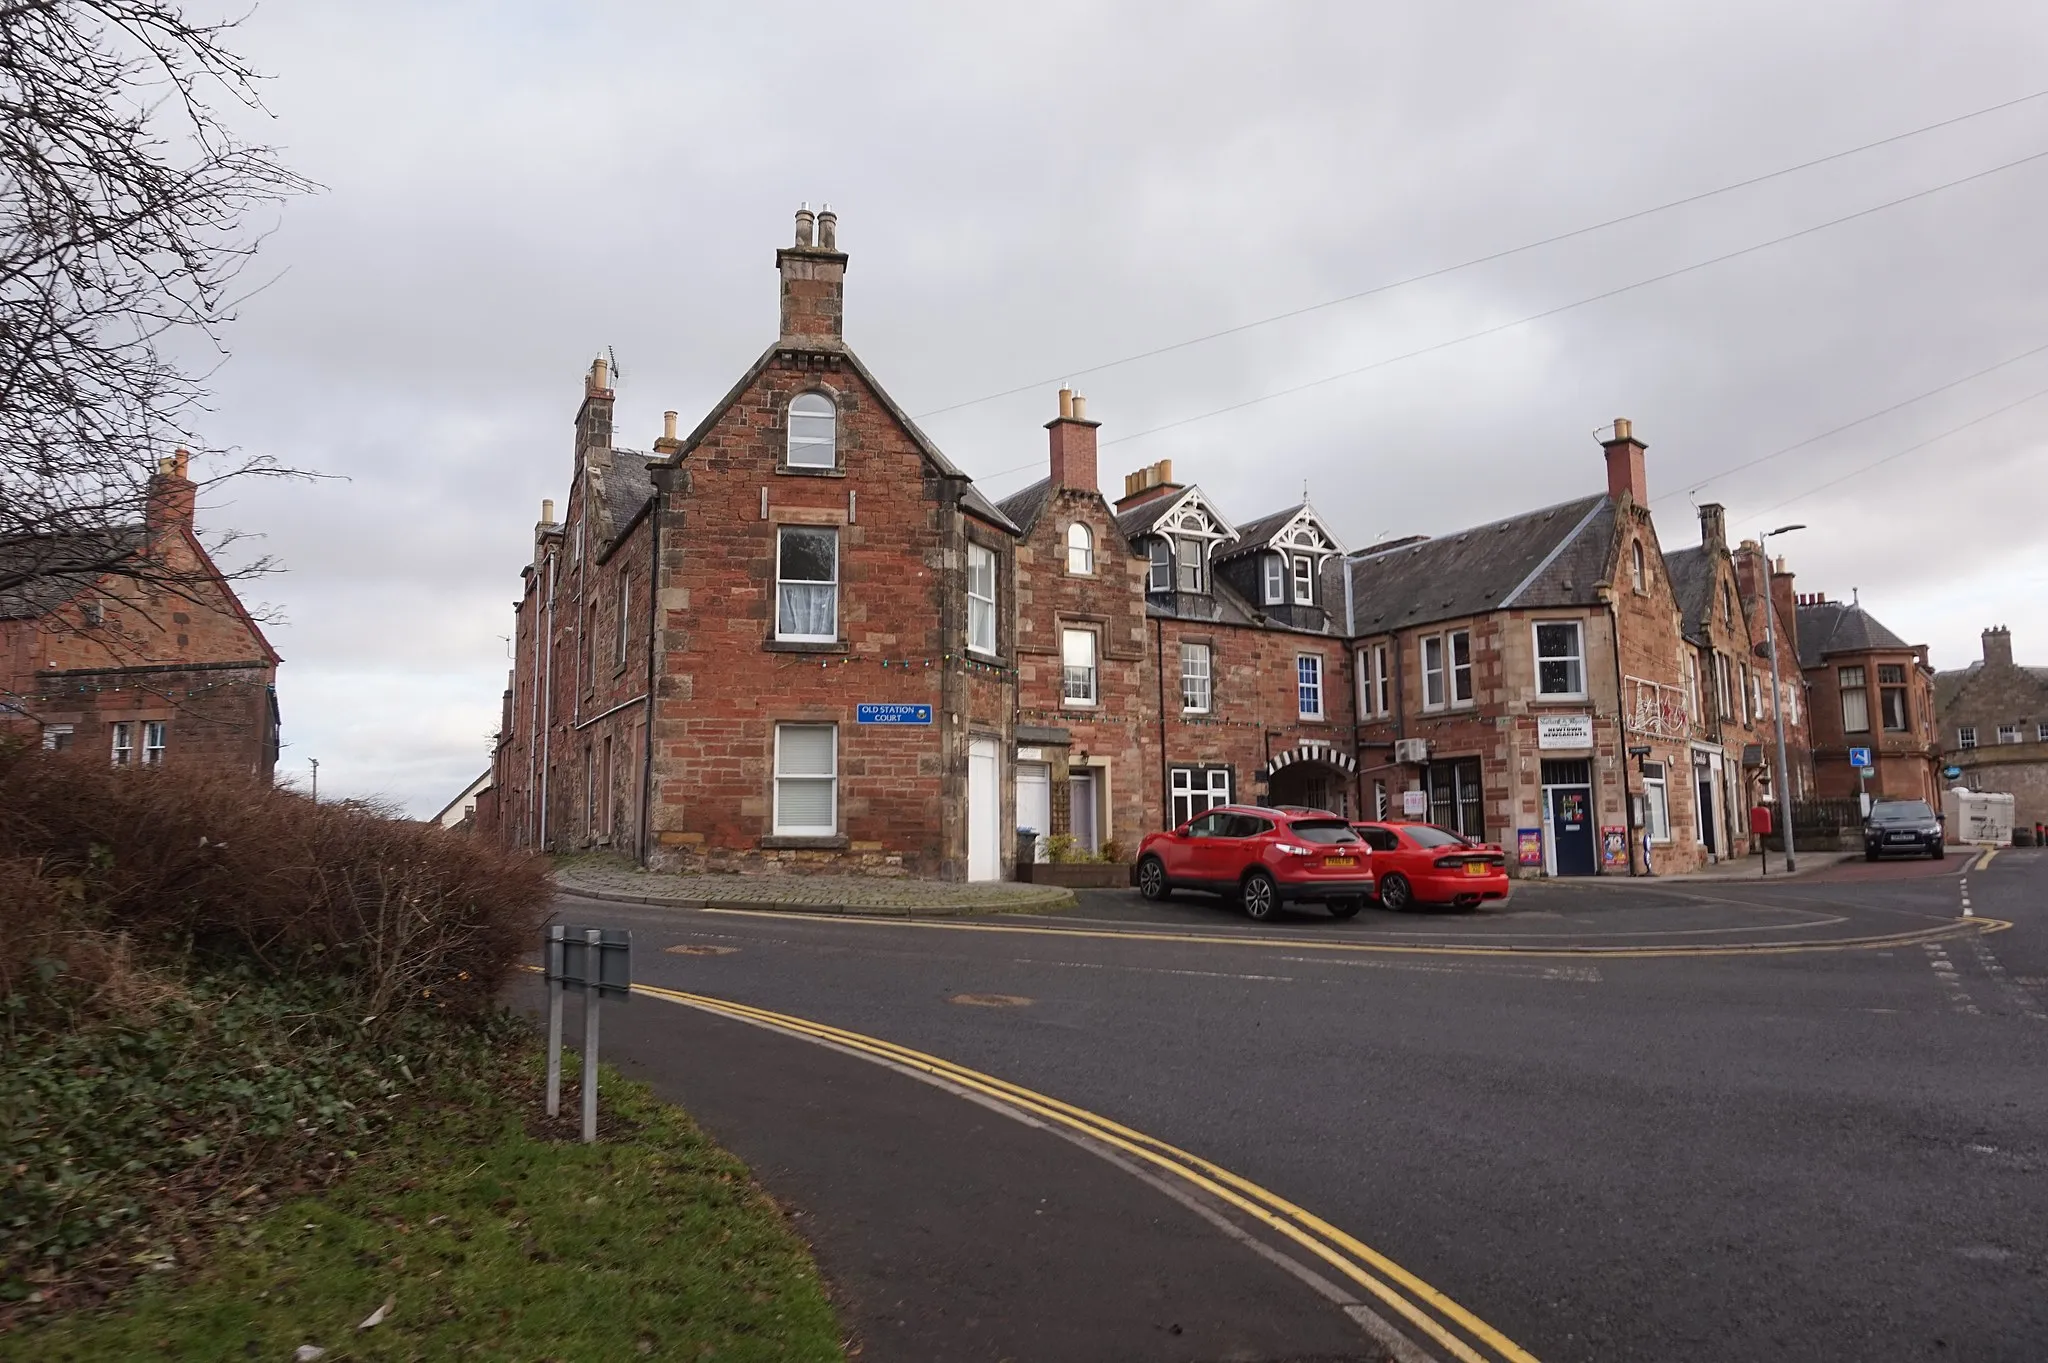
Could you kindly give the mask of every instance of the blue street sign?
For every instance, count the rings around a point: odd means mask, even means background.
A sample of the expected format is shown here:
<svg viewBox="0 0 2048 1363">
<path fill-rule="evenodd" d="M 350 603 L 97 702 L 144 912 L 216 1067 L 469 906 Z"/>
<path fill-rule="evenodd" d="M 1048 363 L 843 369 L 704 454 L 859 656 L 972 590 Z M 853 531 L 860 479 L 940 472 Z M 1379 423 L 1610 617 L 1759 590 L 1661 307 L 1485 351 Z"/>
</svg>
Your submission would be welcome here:
<svg viewBox="0 0 2048 1363">
<path fill-rule="evenodd" d="M 1849 751 L 1849 764 L 1854 768 L 1867 768 L 1871 766 L 1871 749 L 1867 747 L 1850 747 Z"/>
<path fill-rule="evenodd" d="M 933 721 L 933 707 L 929 704 L 858 703 L 857 708 L 857 724 L 930 725 Z"/>
<path fill-rule="evenodd" d="M 1959 766 L 1951 765 L 1944 768 L 1942 774 L 1945 779 L 1954 780 L 1960 778 L 1963 774 L 1963 769 Z"/>
</svg>

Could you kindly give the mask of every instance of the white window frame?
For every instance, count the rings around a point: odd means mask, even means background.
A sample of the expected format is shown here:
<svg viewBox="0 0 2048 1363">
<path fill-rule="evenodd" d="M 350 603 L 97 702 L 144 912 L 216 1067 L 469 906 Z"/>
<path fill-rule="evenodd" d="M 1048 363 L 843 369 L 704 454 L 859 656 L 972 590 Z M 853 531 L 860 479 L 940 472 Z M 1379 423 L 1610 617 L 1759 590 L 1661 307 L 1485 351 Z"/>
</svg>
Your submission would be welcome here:
<svg viewBox="0 0 2048 1363">
<path fill-rule="evenodd" d="M 1668 846 L 1672 840 L 1666 767 L 1664 763 L 1644 761 L 1643 766 L 1644 803 L 1646 819 L 1652 843 Z"/>
<path fill-rule="evenodd" d="M 1373 717 L 1387 714 L 1387 645 L 1381 642 L 1357 649 L 1355 657 L 1355 665 L 1359 691 L 1359 709 L 1361 717 Z"/>
<path fill-rule="evenodd" d="M 1640 540 L 1632 541 L 1631 577 L 1633 590 L 1640 595 L 1646 592 L 1647 573 L 1645 552 Z"/>
<path fill-rule="evenodd" d="M 1390 646 L 1386 643 L 1377 643 L 1372 646 L 1372 678 L 1376 708 L 1375 712 L 1381 716 L 1392 715 L 1392 670 L 1390 666 L 1391 655 Z"/>
<path fill-rule="evenodd" d="M 1292 562 L 1293 603 L 1299 605 L 1314 605 L 1314 576 L 1313 561 L 1308 555 L 1295 555 Z"/>
<path fill-rule="evenodd" d="M 1975 749 L 1978 745 L 1977 731 L 1975 726 L 1966 725 L 1957 727 L 1957 745 L 1959 749 Z"/>
<path fill-rule="evenodd" d="M 1584 700 L 1587 695 L 1586 635 L 1583 620 L 1575 619 L 1532 620 L 1532 649 L 1534 660 L 1536 697 L 1542 700 Z M 1543 679 L 1543 667 L 1546 662 L 1568 662 L 1575 673 L 1576 688 L 1569 690 L 1546 690 Z M 1574 653 L 1545 655 L 1542 640 L 1545 628 L 1570 628 L 1574 642 Z"/>
<path fill-rule="evenodd" d="M 1263 604 L 1283 604 L 1287 570 L 1284 556 L 1277 554 L 1268 554 L 1262 560 Z"/>
<path fill-rule="evenodd" d="M 158 720 L 141 722 L 141 761 L 144 766 L 161 765 L 167 746 L 167 722 Z"/>
<path fill-rule="evenodd" d="M 1147 545 L 1148 565 L 1147 591 L 1152 592 L 1170 592 L 1174 589 L 1175 573 L 1172 544 L 1164 537 L 1160 536 L 1152 539 Z"/>
<path fill-rule="evenodd" d="M 2016 723 L 2011 724 L 2002 724 L 1998 726 L 1997 735 L 1999 744 L 2017 744 L 2021 741 L 2020 736 L 2020 726 Z"/>
<path fill-rule="evenodd" d="M 1094 575 L 1094 542 L 1092 532 L 1087 524 L 1077 521 L 1069 525 L 1066 537 L 1066 568 L 1069 575 L 1090 576 Z"/>
<path fill-rule="evenodd" d="M 2037 731 L 2036 742 L 2048 743 L 2048 721 L 2045 721 L 2037 723 Z"/>
<path fill-rule="evenodd" d="M 1205 714 L 1211 710 L 1213 675 L 1211 646 L 1207 644 L 1184 642 L 1180 645 L 1181 663 L 1181 691 L 1184 713 Z"/>
<path fill-rule="evenodd" d="M 132 765 L 134 758 L 134 723 L 127 721 L 114 722 L 110 727 L 110 760 L 114 766 L 123 766 Z"/>
<path fill-rule="evenodd" d="M 791 468 L 828 470 L 837 468 L 837 406 L 827 394 L 813 390 L 793 396 L 786 411 L 785 467 Z M 811 427 L 806 434 L 799 435 L 799 422 L 815 422 L 821 419 L 827 423 L 826 433 L 821 437 Z M 821 449 L 824 457 L 821 461 L 812 456 Z M 799 458 L 800 449 L 807 457 Z"/>
<path fill-rule="evenodd" d="M 41 748 L 46 751 L 57 751 L 60 747 L 60 740 L 75 738 L 75 726 L 71 724 L 44 724 L 41 733 Z"/>
<path fill-rule="evenodd" d="M 1320 654 L 1301 653 L 1297 655 L 1297 696 L 1300 719 L 1324 719 L 1323 690 L 1323 660 Z"/>
<path fill-rule="evenodd" d="M 808 642 L 838 642 L 839 535 L 836 527 L 827 526 L 785 525 L 777 527 L 775 546 L 776 599 L 774 603 L 776 638 L 781 641 Z M 785 586 L 818 587 L 831 586 L 833 628 L 829 634 L 782 632 L 782 599 Z M 785 537 L 794 534 L 825 534 L 830 536 L 833 547 L 832 578 L 823 580 L 785 579 L 782 575 L 782 553 Z"/>
<path fill-rule="evenodd" d="M 1190 594 L 1204 594 L 1206 580 L 1204 542 L 1198 539 L 1183 537 L 1177 541 L 1175 554 L 1176 566 L 1176 587 L 1178 591 Z"/>
<path fill-rule="evenodd" d="M 1683 647 L 1680 655 L 1681 671 L 1688 719 L 1695 723 L 1700 720 L 1702 700 L 1697 654 L 1689 647 Z"/>
<path fill-rule="evenodd" d="M 1467 629 L 1447 631 L 1445 653 L 1449 682 L 1448 702 L 1451 708 L 1469 707 L 1476 704 L 1476 679 L 1471 631 Z M 1461 665 L 1458 661 L 1458 648 L 1461 640 L 1464 646 L 1465 660 Z"/>
<path fill-rule="evenodd" d="M 1169 810 L 1173 828 L 1177 828 L 1212 809 L 1231 803 L 1231 770 L 1227 767 L 1196 767 L 1176 766 L 1169 769 Z"/>
<path fill-rule="evenodd" d="M 776 723 L 774 738 L 775 746 L 772 781 L 772 825 L 775 836 L 830 837 L 838 834 L 837 775 L 837 725 L 829 723 Z M 785 781 L 827 785 L 830 792 L 831 819 L 827 825 L 797 825 L 784 823 L 782 808 Z M 784 734 L 797 729 L 823 731 L 831 735 L 832 760 L 829 772 L 784 772 Z"/>
<path fill-rule="evenodd" d="M 1092 708 L 1099 705 L 1101 696 L 1099 635 L 1095 629 L 1082 626 L 1063 626 L 1061 634 L 1062 684 L 1062 705 L 1074 708 Z M 1070 662 L 1071 646 L 1076 639 L 1086 639 L 1086 665 Z M 1086 694 L 1077 694 L 1076 671 L 1085 671 Z"/>
<path fill-rule="evenodd" d="M 970 542 L 967 551 L 967 644 L 969 651 L 992 657 L 998 653 L 997 626 L 998 558 L 995 551 L 987 546 Z M 986 569 L 986 593 L 977 592 L 977 567 Z"/>
<path fill-rule="evenodd" d="M 1422 710 L 1432 712 L 1447 709 L 1448 691 L 1448 680 L 1446 664 L 1446 639 L 1441 633 L 1421 637 L 1418 646 L 1419 667 L 1422 684 Z M 1435 656 L 1432 666 L 1432 651 Z"/>
</svg>

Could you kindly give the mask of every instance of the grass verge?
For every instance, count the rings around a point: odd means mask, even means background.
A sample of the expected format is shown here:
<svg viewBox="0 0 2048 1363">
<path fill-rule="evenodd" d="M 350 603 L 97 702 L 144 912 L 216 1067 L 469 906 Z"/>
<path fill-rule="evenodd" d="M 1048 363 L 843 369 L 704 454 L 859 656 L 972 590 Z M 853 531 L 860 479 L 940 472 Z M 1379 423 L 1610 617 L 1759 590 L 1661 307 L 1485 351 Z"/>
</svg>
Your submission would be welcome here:
<svg viewBox="0 0 2048 1363">
<path fill-rule="evenodd" d="M 683 1113 L 654 1099 L 646 1089 L 605 1073 L 603 1140 L 589 1148 L 574 1141 L 573 1087 L 565 1086 L 565 1118 L 550 1122 L 540 1108 L 540 1051 L 530 1043 L 467 1103 L 429 1103 L 393 1122 L 387 1138 L 319 1196 L 295 1199 L 220 1231 L 199 1268 L 150 1276 L 102 1311 L 30 1324 L 0 1339 L 0 1360 L 290 1359 L 303 1345 L 323 1349 L 322 1363 L 468 1358 L 577 1361 L 641 1358 L 798 1361 L 842 1359 L 839 1331 L 807 1251 L 737 1161 L 714 1145 Z M 377 1325 L 360 1326 L 389 1301 Z"/>
</svg>

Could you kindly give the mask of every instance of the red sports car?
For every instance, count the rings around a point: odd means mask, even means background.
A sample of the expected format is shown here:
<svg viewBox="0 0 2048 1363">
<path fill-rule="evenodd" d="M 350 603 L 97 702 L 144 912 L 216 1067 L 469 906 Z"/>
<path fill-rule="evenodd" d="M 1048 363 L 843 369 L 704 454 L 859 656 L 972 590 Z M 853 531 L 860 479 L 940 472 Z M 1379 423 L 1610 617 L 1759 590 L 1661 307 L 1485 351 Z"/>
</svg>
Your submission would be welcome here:
<svg viewBox="0 0 2048 1363">
<path fill-rule="evenodd" d="M 1214 808 L 1176 829 L 1150 834 L 1142 842 L 1133 875 L 1141 894 L 1148 900 L 1164 900 L 1177 888 L 1238 896 L 1246 914 L 1257 921 L 1270 918 L 1284 902 L 1319 902 L 1339 919 L 1354 917 L 1375 889 L 1367 849 L 1344 818 L 1324 812 L 1291 812 L 1265 807 L 1231 805 Z"/>
<path fill-rule="evenodd" d="M 1477 844 L 1450 830 L 1431 824 L 1396 822 L 1354 823 L 1353 828 L 1370 849 L 1380 904 L 1395 912 L 1417 904 L 1471 907 L 1485 900 L 1506 900 L 1511 888 L 1504 853 L 1499 846 Z"/>
</svg>

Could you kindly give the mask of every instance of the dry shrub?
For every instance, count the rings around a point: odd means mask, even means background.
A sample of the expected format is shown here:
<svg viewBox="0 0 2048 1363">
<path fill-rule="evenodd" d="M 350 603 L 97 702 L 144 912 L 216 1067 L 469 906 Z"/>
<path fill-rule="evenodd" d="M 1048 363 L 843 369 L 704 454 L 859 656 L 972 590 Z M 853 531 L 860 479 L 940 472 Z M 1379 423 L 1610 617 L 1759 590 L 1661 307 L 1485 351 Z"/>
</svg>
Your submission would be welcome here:
<svg viewBox="0 0 2048 1363">
<path fill-rule="evenodd" d="M 28 972 L 47 973 L 56 958 L 80 985 L 132 994 L 152 987 L 126 955 L 128 940 L 237 946 L 274 971 L 319 963 L 352 979 L 366 1012 L 380 1015 L 422 1004 L 458 1012 L 481 1011 L 539 932 L 550 891 L 546 862 L 363 807 L 313 804 L 300 795 L 172 767 L 118 768 L 75 755 L 0 749 L 0 908 L 16 940 L 0 947 L 0 986 L 11 992 Z"/>
</svg>

